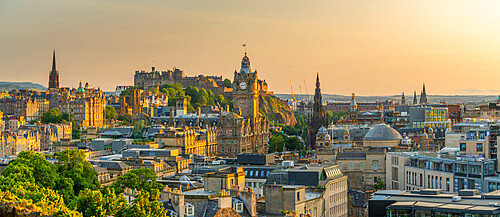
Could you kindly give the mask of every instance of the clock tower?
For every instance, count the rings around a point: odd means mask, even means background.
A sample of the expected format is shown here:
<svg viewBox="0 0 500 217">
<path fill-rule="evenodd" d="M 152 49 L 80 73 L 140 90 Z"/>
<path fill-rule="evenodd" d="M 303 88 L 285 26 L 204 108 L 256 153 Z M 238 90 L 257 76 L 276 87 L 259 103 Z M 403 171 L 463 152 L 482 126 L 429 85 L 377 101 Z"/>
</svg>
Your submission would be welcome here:
<svg viewBox="0 0 500 217">
<path fill-rule="evenodd" d="M 258 118 L 259 106 L 259 101 L 258 80 L 257 71 L 252 72 L 250 68 L 250 61 L 245 51 L 245 55 L 241 62 L 241 68 L 239 72 L 237 71 L 234 72 L 233 88 L 233 92 L 234 108 L 239 108 L 241 112 L 241 116 L 245 118 L 250 118 L 254 121 L 257 116 Z"/>
</svg>

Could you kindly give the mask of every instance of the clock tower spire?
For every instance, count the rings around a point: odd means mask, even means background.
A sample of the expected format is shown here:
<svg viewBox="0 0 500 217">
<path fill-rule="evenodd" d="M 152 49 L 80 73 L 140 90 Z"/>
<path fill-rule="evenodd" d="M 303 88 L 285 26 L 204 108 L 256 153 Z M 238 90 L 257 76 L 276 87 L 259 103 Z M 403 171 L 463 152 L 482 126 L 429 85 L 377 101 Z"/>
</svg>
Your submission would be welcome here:
<svg viewBox="0 0 500 217">
<path fill-rule="evenodd" d="M 259 101 L 258 80 L 257 71 L 252 72 L 250 66 L 250 61 L 245 51 L 245 54 L 241 62 L 241 68 L 239 71 L 235 71 L 234 75 L 233 86 L 233 90 L 234 108 L 239 108 L 241 112 L 241 116 L 254 119 L 258 116 L 259 106 Z"/>
</svg>

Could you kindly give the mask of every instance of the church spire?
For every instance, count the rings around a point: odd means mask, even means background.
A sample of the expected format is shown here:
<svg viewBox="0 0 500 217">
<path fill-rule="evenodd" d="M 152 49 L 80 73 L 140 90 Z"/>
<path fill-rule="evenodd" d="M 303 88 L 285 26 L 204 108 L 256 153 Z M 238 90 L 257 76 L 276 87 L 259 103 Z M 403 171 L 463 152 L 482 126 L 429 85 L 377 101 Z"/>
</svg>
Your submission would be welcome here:
<svg viewBox="0 0 500 217">
<path fill-rule="evenodd" d="M 317 89 L 320 88 L 319 74 L 319 72 L 317 72 L 316 86 Z"/>
<path fill-rule="evenodd" d="M 427 97 L 425 87 L 425 83 L 423 83 L 423 87 L 420 98 L 420 104 L 423 105 L 427 104 Z"/>
<path fill-rule="evenodd" d="M 55 49 L 53 52 L 53 56 L 52 69 L 49 74 L 49 85 L 48 87 L 49 89 L 54 88 L 59 88 L 59 74 L 57 70 L 56 69 L 56 64 L 55 53 Z"/>
<path fill-rule="evenodd" d="M 414 93 L 413 104 L 416 105 L 417 103 L 417 95 L 415 90 Z"/>
<path fill-rule="evenodd" d="M 56 71 L 56 58 L 55 49 L 53 52 L 53 60 L 52 67 L 52 71 Z"/>
</svg>

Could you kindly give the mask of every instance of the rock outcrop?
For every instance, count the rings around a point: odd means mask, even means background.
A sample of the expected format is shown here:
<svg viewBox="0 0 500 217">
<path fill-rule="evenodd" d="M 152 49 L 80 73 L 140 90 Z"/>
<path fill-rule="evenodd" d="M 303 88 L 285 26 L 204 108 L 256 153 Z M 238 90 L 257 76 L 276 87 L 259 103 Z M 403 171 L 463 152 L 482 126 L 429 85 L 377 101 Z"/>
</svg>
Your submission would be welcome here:
<svg viewBox="0 0 500 217">
<path fill-rule="evenodd" d="M 287 102 L 273 95 L 261 94 L 259 97 L 259 106 L 261 111 L 272 121 L 279 124 L 291 125 L 295 125 L 296 119 L 293 111 Z"/>
</svg>

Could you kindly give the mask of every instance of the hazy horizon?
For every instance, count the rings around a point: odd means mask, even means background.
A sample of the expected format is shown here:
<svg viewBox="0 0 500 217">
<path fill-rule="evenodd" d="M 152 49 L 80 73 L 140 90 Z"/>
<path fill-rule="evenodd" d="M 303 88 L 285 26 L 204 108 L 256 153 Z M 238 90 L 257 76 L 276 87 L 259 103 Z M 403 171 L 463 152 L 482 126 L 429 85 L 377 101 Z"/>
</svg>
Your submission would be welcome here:
<svg viewBox="0 0 500 217">
<path fill-rule="evenodd" d="M 153 65 L 160 71 L 179 67 L 188 77 L 201 74 L 222 76 L 232 80 L 234 71 L 239 69 L 244 50 L 241 45 L 246 42 L 252 69 L 259 71 L 259 78 L 267 80 L 271 91 L 282 94 L 290 93 L 289 79 L 293 80 L 293 93 L 300 94 L 299 85 L 305 95 L 304 79 L 309 93 L 313 94 L 316 71 L 320 74 L 322 92 L 328 94 L 349 95 L 353 92 L 361 96 L 385 96 L 404 93 L 412 98 L 414 89 L 419 95 L 424 81 L 428 95 L 499 95 L 500 43 L 497 38 L 500 34 L 500 1 L 399 1 L 393 0 L 371 1 L 302 1 L 298 0 L 254 1 L 167 1 L 153 0 L 137 2 L 132 0 L 84 1 L 34 1 L 0 0 L 0 73 L 5 81 L 38 83 L 47 86 L 51 66 L 52 50 L 56 49 L 61 86 L 77 87 L 79 80 L 111 92 L 117 85 L 133 85 L 133 76 L 136 70 L 150 70 Z"/>
</svg>

